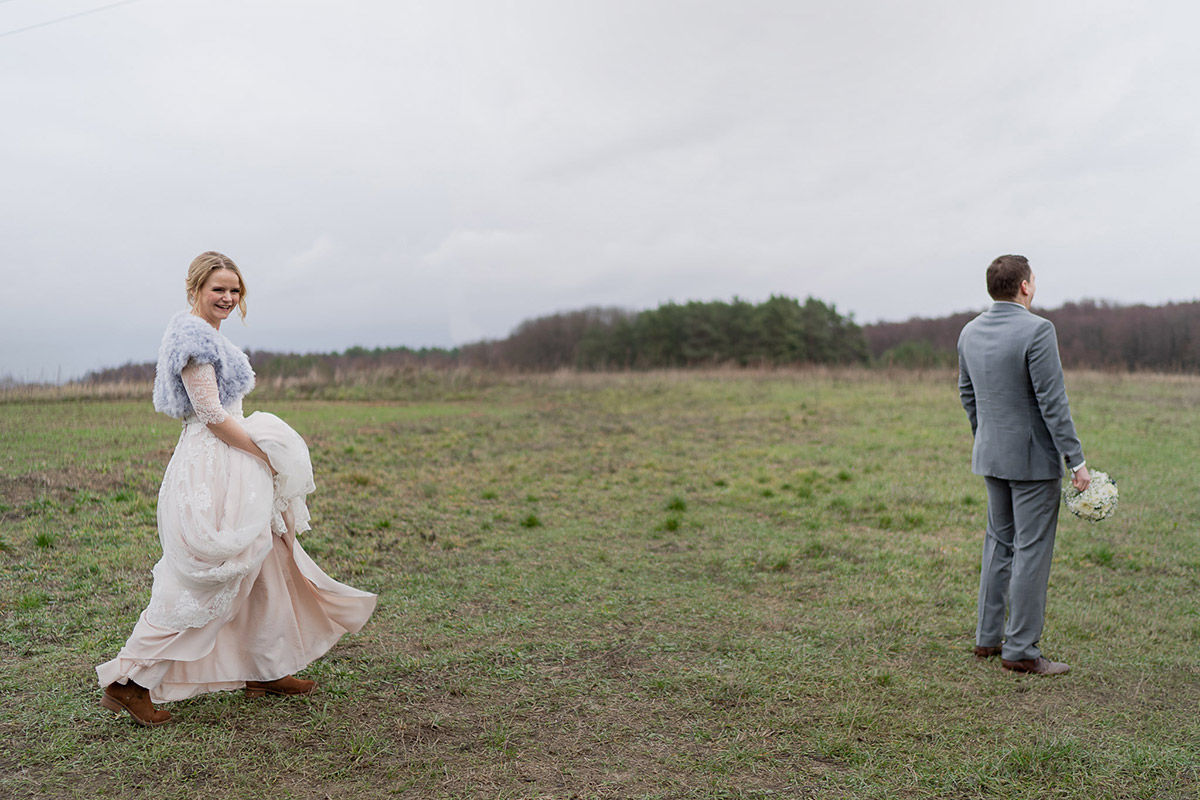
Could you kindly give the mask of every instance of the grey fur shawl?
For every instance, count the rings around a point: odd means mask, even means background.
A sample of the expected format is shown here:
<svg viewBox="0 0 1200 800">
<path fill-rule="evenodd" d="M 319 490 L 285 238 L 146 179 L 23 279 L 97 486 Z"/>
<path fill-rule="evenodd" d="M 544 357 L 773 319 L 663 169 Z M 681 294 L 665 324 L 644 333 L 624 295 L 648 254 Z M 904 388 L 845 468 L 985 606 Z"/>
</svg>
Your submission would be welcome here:
<svg viewBox="0 0 1200 800">
<path fill-rule="evenodd" d="M 172 417 L 183 418 L 194 412 L 182 380 L 181 371 L 189 361 L 214 364 L 220 402 L 227 407 L 235 399 L 249 392 L 254 387 L 255 377 L 247 356 L 223 335 L 202 319 L 185 310 L 174 315 L 167 326 L 159 351 L 154 384 L 153 399 L 155 409 Z"/>
</svg>

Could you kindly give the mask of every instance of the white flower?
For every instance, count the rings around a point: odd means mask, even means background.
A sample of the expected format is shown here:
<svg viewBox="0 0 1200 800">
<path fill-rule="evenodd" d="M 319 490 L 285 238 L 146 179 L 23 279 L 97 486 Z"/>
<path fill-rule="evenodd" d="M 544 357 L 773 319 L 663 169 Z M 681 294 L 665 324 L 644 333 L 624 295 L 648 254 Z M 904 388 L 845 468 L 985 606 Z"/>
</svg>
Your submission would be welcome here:
<svg viewBox="0 0 1200 800">
<path fill-rule="evenodd" d="M 1080 492 L 1069 484 L 1063 488 L 1063 496 L 1067 509 L 1076 516 L 1091 522 L 1096 522 L 1106 519 L 1114 514 L 1118 503 L 1118 493 L 1116 482 L 1103 472 L 1095 471 L 1090 473 L 1091 481 L 1086 491 Z"/>
</svg>

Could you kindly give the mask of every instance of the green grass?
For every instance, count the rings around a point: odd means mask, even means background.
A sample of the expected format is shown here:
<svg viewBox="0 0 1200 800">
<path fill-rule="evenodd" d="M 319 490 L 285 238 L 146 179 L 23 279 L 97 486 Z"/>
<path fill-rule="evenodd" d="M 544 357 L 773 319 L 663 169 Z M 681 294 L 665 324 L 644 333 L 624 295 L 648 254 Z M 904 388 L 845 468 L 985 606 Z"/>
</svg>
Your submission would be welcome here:
<svg viewBox="0 0 1200 800">
<path fill-rule="evenodd" d="M 285 386 L 248 399 L 288 420 L 310 442 L 318 485 L 304 546 L 330 574 L 381 596 L 368 627 L 304 671 L 322 687 L 312 698 L 247 701 L 238 693 L 205 696 L 169 706 L 181 723 L 150 732 L 99 708 L 93 666 L 115 655 L 149 597 L 150 568 L 159 555 L 154 512 L 159 482 L 179 428 L 142 401 L 4 402 L 0 416 L 0 796 L 52 798 L 517 798 L 522 797 L 703 798 L 1194 798 L 1200 790 L 1200 612 L 1200 506 L 1190 481 L 1200 438 L 1200 380 L 1072 374 L 1067 383 L 1089 464 L 1115 475 L 1123 492 L 1117 517 L 1094 526 L 1062 516 L 1042 646 L 1074 671 L 1056 680 L 1007 675 L 970 657 L 985 491 L 969 470 L 970 435 L 949 372 L 915 376 L 823 371 L 539 377 L 355 388 L 354 400 L 294 400 Z"/>
</svg>

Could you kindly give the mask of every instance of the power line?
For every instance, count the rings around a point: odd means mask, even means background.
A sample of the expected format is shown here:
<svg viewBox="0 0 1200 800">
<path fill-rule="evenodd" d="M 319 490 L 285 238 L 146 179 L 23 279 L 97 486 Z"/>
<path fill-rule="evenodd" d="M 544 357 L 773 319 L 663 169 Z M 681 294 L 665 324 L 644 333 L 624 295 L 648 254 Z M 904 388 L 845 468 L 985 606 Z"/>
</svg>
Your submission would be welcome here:
<svg viewBox="0 0 1200 800">
<path fill-rule="evenodd" d="M 54 19 L 38 23 L 9 31 L 0 32 L 0 38 L 2 38 L 35 29 L 71 20 L 84 16 L 96 13 L 138 1 L 139 0 L 122 0 L 119 2 L 113 3 Z M 10 0 L 0 0 L 0 3 L 7 2 Z"/>
</svg>

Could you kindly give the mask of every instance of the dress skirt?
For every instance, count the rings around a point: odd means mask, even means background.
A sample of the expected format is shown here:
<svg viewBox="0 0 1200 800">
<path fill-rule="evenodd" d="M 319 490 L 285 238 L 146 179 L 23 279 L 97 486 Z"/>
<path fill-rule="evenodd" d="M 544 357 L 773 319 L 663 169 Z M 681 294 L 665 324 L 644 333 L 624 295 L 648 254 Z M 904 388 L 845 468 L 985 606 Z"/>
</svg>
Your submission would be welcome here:
<svg viewBox="0 0 1200 800">
<path fill-rule="evenodd" d="M 202 422 L 187 420 L 160 490 L 157 516 L 163 556 L 155 566 L 151 600 L 118 656 L 96 668 L 100 686 L 133 681 L 149 690 L 153 702 L 174 701 L 213 691 L 240 689 L 249 681 L 270 681 L 298 671 L 328 651 L 345 634 L 359 631 L 374 611 L 376 596 L 342 584 L 325 574 L 304 551 L 295 536 L 309 527 L 304 496 L 312 490 L 311 467 L 303 440 L 276 416 L 259 412 L 240 422 L 280 472 L 274 479 L 262 461 L 219 440 Z"/>
</svg>

